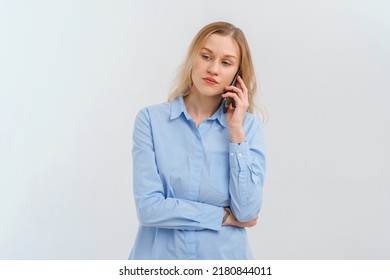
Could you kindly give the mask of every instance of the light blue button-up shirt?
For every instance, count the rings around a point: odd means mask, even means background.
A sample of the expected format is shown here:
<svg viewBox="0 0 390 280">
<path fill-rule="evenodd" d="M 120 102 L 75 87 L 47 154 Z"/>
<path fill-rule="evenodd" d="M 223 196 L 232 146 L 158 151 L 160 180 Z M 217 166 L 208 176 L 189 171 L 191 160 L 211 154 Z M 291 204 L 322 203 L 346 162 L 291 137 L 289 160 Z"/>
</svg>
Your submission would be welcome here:
<svg viewBox="0 0 390 280">
<path fill-rule="evenodd" d="M 171 102 L 152 106 L 141 110 L 138 114 L 135 121 L 133 139 L 133 188 L 139 222 L 140 223 L 136 239 L 129 259 L 251 259 L 252 255 L 249 247 L 245 228 L 222 226 L 224 207 L 230 207 L 235 217 L 240 221 L 249 221 L 258 216 L 262 203 L 262 193 L 265 171 L 264 141 L 262 125 L 255 116 L 247 112 L 243 126 L 246 142 L 239 144 L 229 143 L 229 129 L 221 106 L 212 116 L 201 123 L 198 128 L 187 112 L 183 98 L 179 97 Z"/>
</svg>

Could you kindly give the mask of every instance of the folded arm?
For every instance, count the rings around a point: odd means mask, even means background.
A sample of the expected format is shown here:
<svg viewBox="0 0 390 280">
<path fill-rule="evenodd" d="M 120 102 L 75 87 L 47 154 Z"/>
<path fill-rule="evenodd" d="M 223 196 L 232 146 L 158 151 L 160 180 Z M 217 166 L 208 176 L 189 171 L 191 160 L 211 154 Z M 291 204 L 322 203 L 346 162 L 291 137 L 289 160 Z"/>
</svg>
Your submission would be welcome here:
<svg viewBox="0 0 390 280">
<path fill-rule="evenodd" d="M 220 230 L 224 211 L 223 207 L 213 205 L 184 199 L 178 199 L 173 197 L 169 197 L 169 186 L 164 186 L 159 174 L 155 154 L 151 125 L 150 116 L 147 109 L 143 109 L 136 117 L 133 136 L 133 188 L 139 222 L 145 226 L 190 230 L 199 230 L 203 229 Z"/>
</svg>

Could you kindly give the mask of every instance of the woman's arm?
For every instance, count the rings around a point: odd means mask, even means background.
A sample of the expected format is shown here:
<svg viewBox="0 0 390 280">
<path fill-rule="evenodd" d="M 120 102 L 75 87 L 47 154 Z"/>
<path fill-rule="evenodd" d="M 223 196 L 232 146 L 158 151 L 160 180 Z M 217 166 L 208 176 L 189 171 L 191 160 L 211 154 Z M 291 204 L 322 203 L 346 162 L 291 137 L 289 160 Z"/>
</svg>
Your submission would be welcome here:
<svg viewBox="0 0 390 280">
<path fill-rule="evenodd" d="M 199 230 L 203 229 L 220 230 L 222 225 L 223 207 L 182 199 L 177 199 L 173 197 L 168 197 L 169 186 L 164 187 L 159 174 L 155 156 L 154 143 L 150 122 L 150 116 L 146 108 L 137 115 L 135 122 L 133 136 L 133 188 L 137 211 L 139 222 L 145 226 L 191 230 Z"/>
<path fill-rule="evenodd" d="M 252 122 L 246 130 L 246 141 L 239 144 L 235 143 L 229 143 L 230 157 L 230 177 L 229 190 L 231 198 L 230 207 L 235 217 L 239 221 L 244 222 L 252 220 L 256 218 L 262 206 L 262 193 L 265 174 L 265 164 L 264 145 L 262 129 L 261 125 L 257 119 L 253 119 Z"/>
<path fill-rule="evenodd" d="M 231 198 L 231 202 L 230 207 L 235 218 L 242 223 L 256 219 L 262 204 L 262 194 L 265 172 L 264 140 L 262 127 L 258 119 L 246 114 L 249 105 L 248 96 L 248 91 L 241 77 L 238 77 L 238 87 L 232 86 L 227 87 L 228 92 L 223 95 L 224 98 L 231 97 L 235 100 L 236 108 L 229 108 L 227 115 L 230 137 L 229 151 L 230 157 L 230 177 L 229 190 Z"/>
</svg>

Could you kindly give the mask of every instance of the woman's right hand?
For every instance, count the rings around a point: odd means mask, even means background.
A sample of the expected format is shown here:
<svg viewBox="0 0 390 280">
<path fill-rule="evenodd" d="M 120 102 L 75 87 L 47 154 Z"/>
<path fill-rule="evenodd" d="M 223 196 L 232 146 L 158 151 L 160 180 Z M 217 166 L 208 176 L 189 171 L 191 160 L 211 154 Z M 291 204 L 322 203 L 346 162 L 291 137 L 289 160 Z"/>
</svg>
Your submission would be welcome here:
<svg viewBox="0 0 390 280">
<path fill-rule="evenodd" d="M 227 226 L 246 227 L 252 227 L 256 225 L 258 217 L 257 217 L 252 220 L 245 222 L 241 222 L 236 219 L 233 214 L 230 208 L 229 207 L 225 207 L 227 208 L 224 208 L 224 217 L 228 217 L 223 221 L 222 226 Z"/>
</svg>

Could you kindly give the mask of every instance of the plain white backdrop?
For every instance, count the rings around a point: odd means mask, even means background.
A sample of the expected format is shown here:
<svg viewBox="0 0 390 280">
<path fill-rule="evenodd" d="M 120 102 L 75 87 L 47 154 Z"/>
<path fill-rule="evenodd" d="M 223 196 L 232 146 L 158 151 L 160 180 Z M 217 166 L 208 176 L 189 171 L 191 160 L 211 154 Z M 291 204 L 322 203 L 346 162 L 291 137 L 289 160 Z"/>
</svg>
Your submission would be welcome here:
<svg viewBox="0 0 390 280">
<path fill-rule="evenodd" d="M 0 259 L 127 259 L 138 227 L 132 193 L 131 139 L 134 117 L 142 107 L 165 101 L 177 68 L 183 59 L 189 44 L 197 31 L 206 24 L 219 20 L 229 21 L 243 30 L 250 44 L 260 85 L 260 93 L 269 114 L 269 120 L 265 127 L 268 163 L 263 206 L 258 225 L 247 231 L 256 259 L 390 259 L 390 113 L 388 109 L 390 102 L 390 37 L 389 2 L 376 0 L 283 1 L 279 0 L 203 1 L 90 0 L 46 1 L 0 0 Z"/>
</svg>

